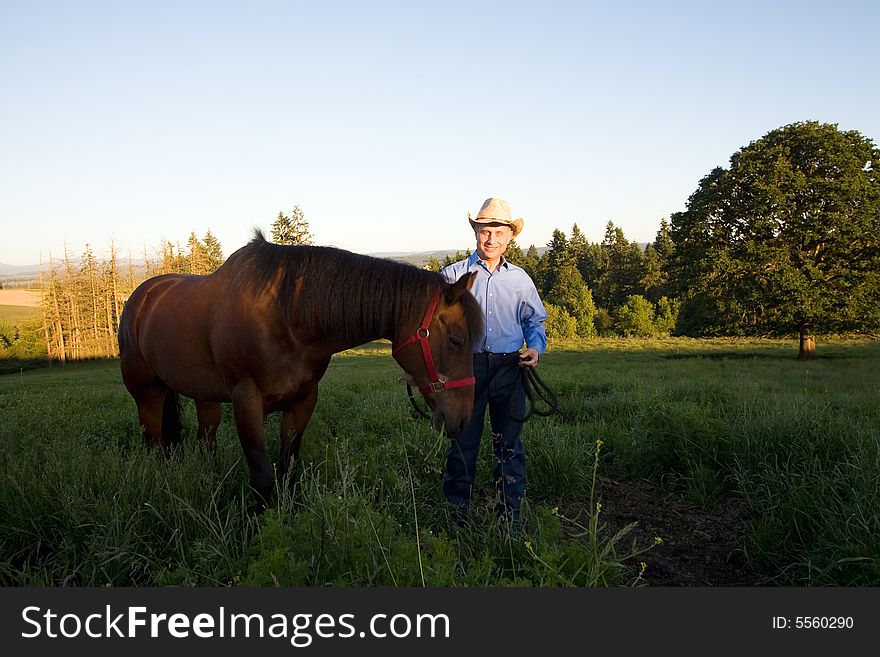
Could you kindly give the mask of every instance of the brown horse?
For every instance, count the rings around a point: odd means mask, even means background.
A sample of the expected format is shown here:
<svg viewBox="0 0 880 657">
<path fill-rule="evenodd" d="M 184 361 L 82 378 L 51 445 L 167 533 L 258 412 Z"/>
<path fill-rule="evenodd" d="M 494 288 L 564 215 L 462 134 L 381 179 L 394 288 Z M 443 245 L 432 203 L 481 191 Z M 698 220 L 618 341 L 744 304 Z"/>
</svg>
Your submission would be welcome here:
<svg viewBox="0 0 880 657">
<path fill-rule="evenodd" d="M 237 431 L 250 471 L 250 485 L 264 504 L 275 482 L 265 443 L 264 418 L 268 412 L 281 411 L 281 443 L 278 473 L 282 481 L 297 458 L 302 437 L 317 402 L 318 384 L 333 354 L 382 337 L 392 341 L 394 358 L 421 390 L 432 410 L 433 425 L 455 438 L 469 417 L 473 406 L 472 345 L 482 326 L 481 312 L 469 291 L 474 275 L 469 273 L 450 286 L 440 275 L 408 265 L 324 247 L 278 245 L 267 242 L 258 230 L 253 240 L 233 254 L 215 273 L 206 276 L 171 274 L 154 277 L 141 284 L 127 301 L 120 319 L 119 340 L 122 377 L 137 406 L 139 420 L 148 443 L 166 450 L 181 440 L 178 394 L 195 399 L 200 435 L 213 448 L 224 402 L 232 402 Z"/>
</svg>

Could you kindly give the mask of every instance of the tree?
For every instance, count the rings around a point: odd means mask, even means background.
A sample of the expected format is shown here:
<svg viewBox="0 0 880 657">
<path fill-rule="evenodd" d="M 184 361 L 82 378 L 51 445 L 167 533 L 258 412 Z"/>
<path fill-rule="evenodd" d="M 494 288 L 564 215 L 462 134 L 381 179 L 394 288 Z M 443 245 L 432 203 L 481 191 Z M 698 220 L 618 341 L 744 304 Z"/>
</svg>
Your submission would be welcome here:
<svg viewBox="0 0 880 657">
<path fill-rule="evenodd" d="M 460 261 L 463 260 L 469 259 L 471 255 L 470 248 L 465 251 L 461 251 L 457 250 L 453 255 L 446 254 L 441 264 L 441 269 Z"/>
<path fill-rule="evenodd" d="M 656 328 L 654 320 L 655 309 L 652 303 L 640 295 L 632 295 L 626 300 L 625 304 L 616 310 L 616 327 L 623 336 L 650 337 L 656 333 Z"/>
<path fill-rule="evenodd" d="M 667 220 L 663 218 L 653 243 L 647 245 L 644 254 L 644 275 L 641 281 L 641 286 L 646 297 L 653 302 L 657 302 L 661 297 L 670 295 L 669 268 L 674 246 L 671 237 L 669 224 Z"/>
<path fill-rule="evenodd" d="M 525 254 L 525 261 L 522 266 L 532 280 L 537 285 L 539 268 L 541 259 L 534 244 L 531 244 Z"/>
<path fill-rule="evenodd" d="M 704 177 L 688 201 L 686 211 L 672 215 L 671 234 L 675 249 L 672 269 L 683 297 L 679 326 L 692 334 L 799 334 L 799 358 L 815 358 L 815 331 L 874 331 L 880 322 L 880 181 L 876 169 L 880 154 L 872 141 L 855 131 L 840 131 L 836 125 L 804 121 L 773 130 L 732 155 L 729 169 L 717 168 Z"/>
<path fill-rule="evenodd" d="M 593 243 L 588 243 L 579 256 L 576 264 L 586 285 L 593 291 L 594 299 L 599 306 L 605 305 L 606 301 L 601 295 L 600 289 L 602 280 L 608 268 L 608 256 L 601 244 Z"/>
<path fill-rule="evenodd" d="M 281 211 L 273 223 L 271 229 L 272 241 L 277 244 L 290 245 L 307 245 L 312 244 L 313 237 L 309 230 L 309 225 L 300 207 L 296 205 L 291 212 L 289 217 Z"/>
<path fill-rule="evenodd" d="M 546 296 L 554 286 L 562 268 L 570 264 L 574 264 L 574 260 L 568 249 L 568 240 L 562 231 L 555 229 L 552 234 L 552 238 L 547 251 L 542 258 L 538 274 L 541 279 L 542 295 Z"/>
<path fill-rule="evenodd" d="M 434 256 L 430 256 L 427 262 L 423 268 L 433 272 L 440 272 L 442 266 L 438 258 Z"/>
<path fill-rule="evenodd" d="M 561 338 L 572 338 L 576 336 L 577 332 L 577 322 L 566 310 L 551 303 L 544 303 L 547 314 L 547 318 L 545 321 L 545 329 L 548 339 Z"/>
<path fill-rule="evenodd" d="M 607 309 L 598 307 L 594 319 L 594 324 L 597 334 L 604 337 L 605 336 L 614 335 L 614 323 L 615 321 L 611 314 Z"/>
<path fill-rule="evenodd" d="M 654 319 L 654 324 L 656 329 L 656 333 L 660 335 L 669 335 L 676 326 L 680 303 L 665 296 L 663 296 L 657 301 Z"/>
<path fill-rule="evenodd" d="M 526 258 L 525 254 L 517 243 L 515 239 L 511 239 L 504 253 L 504 258 L 510 263 L 523 268 L 526 264 Z"/>
<path fill-rule="evenodd" d="M 607 307 L 617 307 L 623 305 L 628 297 L 643 292 L 641 282 L 645 275 L 644 255 L 637 242 L 630 243 L 624 236 L 623 230 L 609 221 L 606 227 L 606 232 L 601 247 L 604 253 L 603 261 L 604 269 L 600 270 L 596 288 L 600 305 Z"/>
<path fill-rule="evenodd" d="M 640 281 L 640 287 L 644 292 L 644 296 L 650 300 L 655 301 L 661 296 L 665 281 L 660 258 L 652 244 L 648 244 L 645 249 L 643 262 L 644 266 L 644 274 Z"/>
<path fill-rule="evenodd" d="M 575 222 L 572 227 L 570 237 L 568 243 L 568 251 L 575 265 L 579 267 L 579 263 L 584 259 L 589 248 L 589 243 L 586 237 Z"/>
<path fill-rule="evenodd" d="M 670 225 L 665 217 L 661 219 L 660 226 L 656 235 L 655 240 L 652 245 L 662 263 L 668 262 L 672 257 L 674 250 L 674 243 L 672 239 Z"/>
<path fill-rule="evenodd" d="M 584 283 L 576 267 L 572 264 L 566 264 L 558 273 L 553 288 L 547 293 L 547 299 L 550 303 L 563 309 L 576 321 L 576 335 L 583 337 L 591 337 L 596 335 L 594 320 L 596 309 L 590 290 Z"/>
<path fill-rule="evenodd" d="M 170 273 L 190 272 L 190 267 L 188 256 L 184 256 L 179 244 L 176 245 L 165 239 L 162 244 L 162 251 L 161 258 L 158 264 L 158 271 L 163 274 Z"/>
<path fill-rule="evenodd" d="M 198 238 L 193 230 L 188 239 L 187 244 L 189 251 L 186 257 L 189 264 L 189 273 L 202 275 L 208 273 L 207 269 L 208 265 L 207 260 L 207 248 Z"/>
<path fill-rule="evenodd" d="M 206 267 L 206 273 L 213 273 L 223 264 L 224 260 L 221 243 L 213 234 L 210 228 L 203 237 L 203 241 L 205 249 Z"/>
</svg>

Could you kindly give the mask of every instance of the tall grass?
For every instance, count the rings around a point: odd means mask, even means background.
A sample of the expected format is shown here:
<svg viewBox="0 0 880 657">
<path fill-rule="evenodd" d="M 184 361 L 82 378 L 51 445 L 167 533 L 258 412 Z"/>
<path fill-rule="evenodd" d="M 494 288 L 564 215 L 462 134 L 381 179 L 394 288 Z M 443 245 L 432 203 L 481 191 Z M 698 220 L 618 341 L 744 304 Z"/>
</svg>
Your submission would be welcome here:
<svg viewBox="0 0 880 657">
<path fill-rule="evenodd" d="M 753 563 L 772 576 L 762 583 L 876 585 L 880 582 L 880 523 L 875 512 L 880 501 L 878 343 L 842 341 L 820 346 L 820 362 L 799 363 L 792 344 L 762 341 L 627 340 L 573 344 L 544 356 L 540 372 L 561 398 L 565 415 L 531 420 L 524 430 L 529 471 L 527 523 L 522 533 L 496 521 L 491 510 L 491 449 L 481 450 L 473 523 L 462 528 L 450 519 L 439 488 L 447 440 L 414 416 L 403 393 L 400 372 L 382 345 L 337 355 L 320 385 L 319 405 L 305 436 L 299 480 L 294 491 L 277 491 L 270 509 L 257 518 L 248 514 L 247 473 L 227 407 L 215 454 L 207 454 L 195 440 L 195 409 L 185 407 L 190 438 L 170 460 L 147 452 L 139 435 L 134 405 L 122 385 L 115 360 L 73 364 L 0 375 L 0 583 L 22 585 L 144 585 L 549 586 L 651 583 L 633 558 L 651 546 L 634 544 L 627 530 L 618 535 L 604 525 L 594 483 L 600 474 L 654 481 L 682 492 L 692 504 L 710 509 L 726 496 L 742 496 L 754 511 L 744 547 Z M 270 455 L 277 455 L 278 417 L 267 419 Z M 586 516 L 566 520 L 554 510 L 583 507 Z"/>
<path fill-rule="evenodd" d="M 666 340 L 594 345 L 583 351 L 554 354 L 546 359 L 546 373 L 562 389 L 569 418 L 555 420 L 555 449 L 576 453 L 584 447 L 568 445 L 568 437 L 581 434 L 605 436 L 608 447 L 608 467 L 627 476 L 643 477 L 681 489 L 693 504 L 709 508 L 723 496 L 740 495 L 754 511 L 745 548 L 753 564 L 768 574 L 767 583 L 802 585 L 877 585 L 880 581 L 880 460 L 877 453 L 880 442 L 880 343 L 837 341 L 820 345 L 820 361 L 798 362 L 793 343 L 781 341 L 710 341 Z"/>
<path fill-rule="evenodd" d="M 147 451 L 142 444 L 133 404 L 121 385 L 117 362 L 83 362 L 2 377 L 0 479 L 0 582 L 9 585 L 354 585 L 358 586 L 559 585 L 559 575 L 546 565 L 561 550 L 580 563 L 590 559 L 584 542 L 563 533 L 559 520 L 548 513 L 533 513 L 529 534 L 541 561 L 524 548 L 523 536 L 497 524 L 486 508 L 472 527 L 459 529 L 449 518 L 439 488 L 445 439 L 412 416 L 397 381 L 398 373 L 388 356 L 364 356 L 335 362 L 321 392 L 321 402 L 306 437 L 300 474 L 295 491 L 277 491 L 272 507 L 258 518 L 249 515 L 246 471 L 229 416 L 221 427 L 216 454 L 210 455 L 192 438 L 168 460 Z M 267 422 L 270 452 L 277 453 L 279 418 L 271 415 Z M 194 434 L 194 409 L 186 407 L 185 422 Z"/>
</svg>

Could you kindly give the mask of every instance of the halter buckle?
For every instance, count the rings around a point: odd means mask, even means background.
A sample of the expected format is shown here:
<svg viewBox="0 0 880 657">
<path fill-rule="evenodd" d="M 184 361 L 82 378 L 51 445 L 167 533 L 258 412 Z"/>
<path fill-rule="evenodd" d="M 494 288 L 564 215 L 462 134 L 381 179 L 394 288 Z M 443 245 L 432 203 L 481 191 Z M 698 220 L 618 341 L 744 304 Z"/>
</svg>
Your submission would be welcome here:
<svg viewBox="0 0 880 657">
<path fill-rule="evenodd" d="M 426 387 L 430 389 L 431 392 L 438 393 L 444 391 L 446 382 L 444 381 L 432 381 Z"/>
</svg>

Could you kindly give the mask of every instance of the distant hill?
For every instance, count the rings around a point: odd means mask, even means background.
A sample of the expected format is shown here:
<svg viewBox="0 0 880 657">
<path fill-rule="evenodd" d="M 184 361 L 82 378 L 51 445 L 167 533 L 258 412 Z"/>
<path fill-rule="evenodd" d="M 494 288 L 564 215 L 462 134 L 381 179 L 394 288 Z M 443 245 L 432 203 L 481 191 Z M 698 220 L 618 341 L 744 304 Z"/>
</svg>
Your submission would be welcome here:
<svg viewBox="0 0 880 657">
<path fill-rule="evenodd" d="M 456 250 L 444 250 L 442 251 L 412 252 L 376 252 L 368 254 L 373 257 L 393 260 L 419 266 L 426 264 L 431 257 L 436 257 L 441 263 L 446 256 L 454 256 Z"/>
<path fill-rule="evenodd" d="M 0 276 L 25 276 L 30 275 L 39 276 L 40 265 L 11 265 L 0 263 Z"/>
<path fill-rule="evenodd" d="M 28 265 L 20 266 L 0 263 L 0 283 L 4 288 L 27 287 L 37 287 L 41 269 L 39 265 Z M 43 268 L 45 271 L 46 265 Z"/>
</svg>

